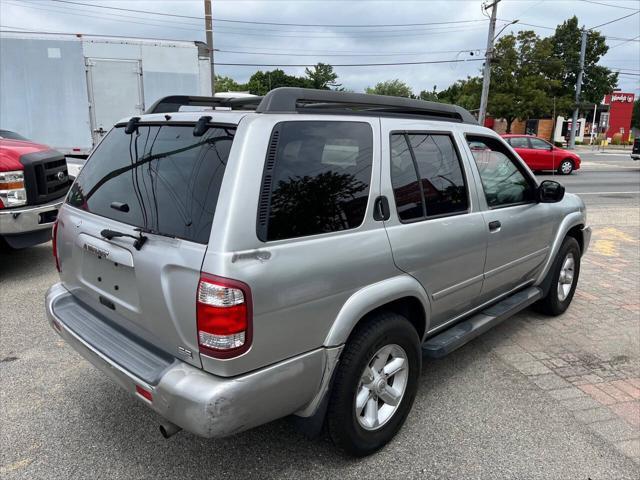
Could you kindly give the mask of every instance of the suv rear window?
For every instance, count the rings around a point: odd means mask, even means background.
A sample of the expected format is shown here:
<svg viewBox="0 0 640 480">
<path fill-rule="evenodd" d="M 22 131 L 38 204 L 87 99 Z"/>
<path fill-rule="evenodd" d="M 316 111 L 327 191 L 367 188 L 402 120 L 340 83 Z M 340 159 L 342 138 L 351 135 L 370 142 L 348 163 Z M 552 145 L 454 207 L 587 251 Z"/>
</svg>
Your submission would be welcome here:
<svg viewBox="0 0 640 480">
<path fill-rule="evenodd" d="M 371 125 L 362 122 L 318 121 L 291 121 L 279 123 L 274 129 L 266 158 L 258 215 L 257 230 L 258 238 L 263 241 L 292 238 L 356 228 L 364 221 L 371 178 L 373 143 Z"/>
<path fill-rule="evenodd" d="M 100 144 L 80 173 L 67 198 L 67 203 L 83 210 L 156 233 L 207 244 L 221 184 L 236 127 L 210 127 L 202 137 L 193 136 L 194 125 L 150 125 L 140 124 L 132 135 L 126 134 L 123 127 L 115 127 Z"/>
</svg>

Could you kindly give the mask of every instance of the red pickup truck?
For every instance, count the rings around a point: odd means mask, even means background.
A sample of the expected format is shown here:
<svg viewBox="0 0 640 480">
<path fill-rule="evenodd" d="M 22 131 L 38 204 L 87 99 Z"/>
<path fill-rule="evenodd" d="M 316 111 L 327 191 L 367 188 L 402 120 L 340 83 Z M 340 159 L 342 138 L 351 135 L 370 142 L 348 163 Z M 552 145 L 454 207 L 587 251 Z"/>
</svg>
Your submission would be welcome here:
<svg viewBox="0 0 640 480">
<path fill-rule="evenodd" d="M 46 146 L 32 142 L 10 131 L 0 129 L 0 247 L 23 248 L 50 241 L 51 235 L 51 228 L 57 217 L 57 213 L 72 182 L 68 175 L 65 157 L 60 153 Z"/>
</svg>

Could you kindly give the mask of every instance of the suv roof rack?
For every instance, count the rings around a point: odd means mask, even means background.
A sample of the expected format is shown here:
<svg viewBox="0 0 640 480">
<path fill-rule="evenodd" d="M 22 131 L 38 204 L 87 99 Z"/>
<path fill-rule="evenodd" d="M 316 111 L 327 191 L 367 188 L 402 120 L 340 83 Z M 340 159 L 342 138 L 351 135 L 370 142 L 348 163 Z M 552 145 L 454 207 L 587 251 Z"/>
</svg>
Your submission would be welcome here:
<svg viewBox="0 0 640 480">
<path fill-rule="evenodd" d="M 162 113 L 171 113 L 179 111 L 181 106 L 187 106 L 222 107 L 230 108 L 234 110 L 255 110 L 263 97 L 257 96 L 247 96 L 230 98 L 226 97 L 202 96 L 176 95 L 161 98 L 152 104 L 145 112 L 145 114 Z"/>
<path fill-rule="evenodd" d="M 455 105 L 399 97 L 291 87 L 281 87 L 273 90 L 263 97 L 259 96 L 226 98 L 218 97 L 176 95 L 164 97 L 156 101 L 145 113 L 165 113 L 176 112 L 183 106 L 225 107 L 234 110 L 254 110 L 258 113 L 301 113 L 370 114 L 386 116 L 405 116 L 429 118 L 462 123 L 477 124 L 475 117 L 467 110 Z"/>
<path fill-rule="evenodd" d="M 281 87 L 271 91 L 265 96 L 257 107 L 256 112 L 263 113 L 298 113 L 322 111 L 326 113 L 345 113 L 345 109 L 350 113 L 368 113 L 380 115 L 398 116 L 419 116 L 464 123 L 477 124 L 475 117 L 465 109 L 455 105 L 405 98 L 357 93 L 289 87 Z"/>
</svg>

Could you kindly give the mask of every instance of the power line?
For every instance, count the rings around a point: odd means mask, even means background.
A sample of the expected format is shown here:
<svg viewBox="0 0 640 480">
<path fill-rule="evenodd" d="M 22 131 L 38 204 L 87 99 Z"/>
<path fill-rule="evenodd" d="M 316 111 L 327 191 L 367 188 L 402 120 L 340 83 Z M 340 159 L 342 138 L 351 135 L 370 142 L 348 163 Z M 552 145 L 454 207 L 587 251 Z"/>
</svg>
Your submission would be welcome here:
<svg viewBox="0 0 640 480">
<path fill-rule="evenodd" d="M 640 10 L 638 10 L 633 13 L 620 17 L 615 19 L 595 26 L 588 29 L 589 30 L 593 30 L 600 27 L 611 24 L 630 17 L 636 15 L 640 12 Z"/>
<path fill-rule="evenodd" d="M 269 53 L 275 51 L 284 55 L 293 52 L 293 56 L 298 56 L 294 53 L 301 52 L 307 54 L 333 56 L 368 56 L 415 55 L 435 53 L 455 53 L 476 52 L 480 53 L 485 48 L 466 49 L 450 50 L 446 51 L 414 52 L 378 52 L 346 50 L 326 50 L 280 48 L 279 46 L 271 47 L 266 47 L 251 45 L 219 45 L 220 51 L 227 50 L 241 49 L 246 50 L 265 50 Z M 255 54 L 262 54 L 266 52 L 257 51 Z"/>
<path fill-rule="evenodd" d="M 120 22 L 167 28 L 167 24 L 156 24 L 148 22 L 123 19 L 110 18 L 108 17 L 77 12 L 65 11 L 43 7 L 39 7 L 32 5 L 17 4 L 3 0 L 3 4 L 8 4 L 17 6 L 21 8 L 28 8 L 40 11 L 48 11 L 64 15 L 71 15 L 84 17 L 97 18 L 105 21 Z M 203 32 L 203 29 L 190 28 L 184 27 L 174 26 L 171 28 L 183 30 Z"/>
<path fill-rule="evenodd" d="M 609 46 L 609 50 L 616 48 L 620 46 L 636 40 L 640 39 L 640 35 L 639 35 L 634 38 L 630 39 L 627 40 L 617 44 L 610 47 Z"/>
<path fill-rule="evenodd" d="M 481 25 L 464 27 L 448 25 L 432 27 L 426 31 L 418 30 L 393 30 L 354 32 L 329 32 L 325 35 L 308 35 L 302 31 L 264 30 L 246 29 L 242 30 L 231 27 L 214 27 L 214 32 L 226 35 L 268 37 L 322 39 L 329 39 L 343 36 L 360 38 L 367 37 L 383 38 L 388 37 L 404 37 L 410 34 L 414 36 L 426 36 L 447 33 L 463 32 L 472 29 L 485 28 Z M 61 14 L 95 18 L 107 21 L 113 21 L 166 28 L 168 25 L 141 21 L 129 20 L 129 16 L 110 13 L 96 14 L 80 13 L 86 11 L 66 11 L 57 9 L 69 7 L 41 7 L 25 4 L 18 4 L 5 0 L 5 4 L 17 6 L 21 8 L 28 8 L 40 11 L 44 10 Z M 201 28 L 192 28 L 182 27 L 172 24 L 172 28 L 183 30 L 199 32 L 206 31 Z M 110 18 L 102 15 L 109 15 L 124 18 L 120 19 Z M 156 22 L 167 22 L 167 20 L 152 19 Z M 245 30 L 249 30 L 260 33 L 249 33 Z M 293 33 L 290 36 L 284 33 Z M 192 25 L 183 23 L 183 25 Z M 392 32 L 400 32 L 396 34 Z"/>
<path fill-rule="evenodd" d="M 477 61 L 482 61 L 485 59 L 479 58 L 475 59 L 467 59 L 465 60 L 461 59 L 439 60 L 430 61 L 408 62 L 378 63 L 366 63 L 344 64 L 332 64 L 333 67 L 358 67 L 381 66 L 419 65 L 430 64 L 436 64 L 459 63 Z M 227 66 L 240 66 L 263 67 L 312 67 L 317 64 L 274 64 L 252 63 L 234 63 L 216 62 L 216 65 Z"/>
<path fill-rule="evenodd" d="M 409 33 L 391 34 L 377 33 L 373 35 L 354 36 L 349 34 L 338 32 L 326 35 L 288 35 L 269 32 L 261 33 L 248 33 L 241 31 L 220 30 L 220 27 L 215 27 L 213 31 L 226 35 L 268 37 L 312 39 L 331 39 L 343 37 L 352 38 L 405 38 L 409 36 L 413 37 L 418 36 L 431 36 L 462 32 L 467 32 L 473 29 L 484 29 L 484 26 L 479 26 L 475 27 L 453 28 L 445 30 L 430 31 L 419 33 Z"/>
<path fill-rule="evenodd" d="M 550 30 L 554 30 L 557 28 L 555 27 L 551 27 L 528 23 L 518 21 L 518 25 L 523 25 L 533 27 Z M 502 19 L 498 19 L 499 21 L 512 23 L 514 21 L 512 20 Z"/>
<path fill-rule="evenodd" d="M 631 10 L 636 10 L 638 9 L 623 6 L 606 3 L 590 0 L 581 0 L 582 2 L 599 5 L 622 9 Z"/>
<path fill-rule="evenodd" d="M 310 57 L 324 56 L 325 57 L 365 57 L 370 56 L 374 57 L 387 56 L 407 56 L 426 55 L 446 53 L 454 53 L 475 52 L 483 49 L 463 50 L 431 51 L 427 52 L 395 53 L 390 53 L 386 54 L 382 53 L 371 53 L 349 54 L 340 53 L 338 54 L 316 54 L 318 53 L 310 54 L 311 53 L 301 54 L 266 52 L 244 51 L 220 49 L 216 49 L 216 51 L 222 53 L 245 54 L 257 55 L 276 56 Z"/>
<path fill-rule="evenodd" d="M 271 29 L 256 29 L 244 27 L 224 26 L 217 26 L 215 31 L 227 33 L 234 32 L 240 32 L 244 33 L 248 31 L 258 32 L 263 35 L 267 32 L 300 34 L 315 33 L 327 33 L 333 36 L 339 35 L 345 33 L 349 33 L 353 36 L 359 35 L 400 32 L 404 33 L 419 32 L 424 30 L 447 29 L 453 27 L 446 22 L 442 24 L 435 22 L 430 26 L 419 30 L 411 29 L 403 29 L 375 31 L 330 32 L 326 30 L 293 30 Z M 99 15 L 94 18 L 108 18 L 101 15 L 106 15 L 122 18 L 134 18 L 144 21 L 144 19 L 130 15 L 123 15 L 115 13 L 102 12 L 98 12 L 60 5 L 50 6 L 47 8 L 66 9 L 60 13 L 65 13 L 70 10 L 77 16 L 80 12 L 87 12 Z M 155 19 L 149 19 L 154 22 L 166 22 L 168 26 L 177 24 L 195 27 L 193 30 L 202 31 L 199 24 L 182 22 L 176 22 L 175 20 Z M 12 5 L 29 8 L 41 9 L 32 5 L 17 4 L 10 2 L 6 2 Z M 467 22 L 482 22 L 485 20 L 473 20 Z M 362 26 L 368 28 L 378 28 L 374 26 Z M 108 8 L 116 8 L 114 7 L 105 7 Z"/>
<path fill-rule="evenodd" d="M 556 30 L 557 27 L 553 27 L 529 23 L 518 21 L 517 24 L 532 27 L 548 30 Z M 600 34 L 604 38 L 612 40 L 633 41 L 638 41 L 638 37 L 631 39 L 606 35 Z M 502 19 L 498 19 L 499 21 L 508 22 L 513 22 L 513 20 Z M 588 29 L 592 30 L 598 27 L 598 26 Z M 634 13 L 629 15 L 630 16 L 634 15 L 639 12 Z M 621 19 L 616 19 L 616 21 Z M 611 23 L 614 21 L 606 23 Z"/>
<path fill-rule="evenodd" d="M 215 18 L 212 20 L 220 22 L 265 25 L 311 27 L 353 28 L 393 27 L 418 26 L 455 24 L 479 22 L 484 22 L 484 19 L 437 22 L 414 23 L 402 24 L 369 24 L 365 25 L 359 24 L 306 24 L 278 22 L 248 21 L 242 20 Z M 63 3 L 112 10 L 125 11 L 135 13 L 140 13 L 163 16 L 178 18 L 185 18 L 203 20 L 205 17 L 174 14 L 116 7 L 83 3 L 67 0 L 51 0 L 57 3 Z"/>
</svg>

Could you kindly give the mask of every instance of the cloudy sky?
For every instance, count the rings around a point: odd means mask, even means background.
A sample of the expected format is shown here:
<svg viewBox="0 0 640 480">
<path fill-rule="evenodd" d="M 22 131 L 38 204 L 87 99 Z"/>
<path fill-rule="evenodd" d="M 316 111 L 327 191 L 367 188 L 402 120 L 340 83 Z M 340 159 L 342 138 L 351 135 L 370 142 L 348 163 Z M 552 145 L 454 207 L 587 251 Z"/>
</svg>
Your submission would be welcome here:
<svg viewBox="0 0 640 480">
<path fill-rule="evenodd" d="M 231 76 L 242 83 L 256 70 L 277 68 L 273 66 L 256 67 L 255 64 L 281 65 L 287 73 L 302 75 L 305 67 L 285 66 L 321 62 L 333 64 L 343 86 L 358 91 L 387 79 L 398 78 L 410 84 L 416 93 L 423 89 L 444 88 L 457 80 L 479 72 L 482 63 L 475 60 L 484 55 L 489 20 L 482 14 L 481 0 L 416 1 L 276 0 L 249 1 L 239 0 L 213 0 L 214 32 L 216 73 Z M 0 29 L 95 34 L 191 40 L 205 40 L 203 0 L 101 0 L 0 0 Z M 502 0 L 498 7 L 498 31 L 507 24 L 503 34 L 521 29 L 532 29 L 542 36 L 550 35 L 557 24 L 574 15 L 588 28 L 631 14 L 640 9 L 640 0 Z M 604 65 L 621 72 L 619 86 L 624 91 L 640 94 L 640 14 L 600 27 L 612 49 L 600 62 Z M 349 66 L 353 64 L 425 62 L 443 60 L 465 60 L 455 63 L 372 66 Z M 286 25 L 268 25 L 250 22 L 267 22 Z M 141 10 L 165 15 L 129 11 Z M 507 25 L 517 18 L 519 25 Z"/>
</svg>

